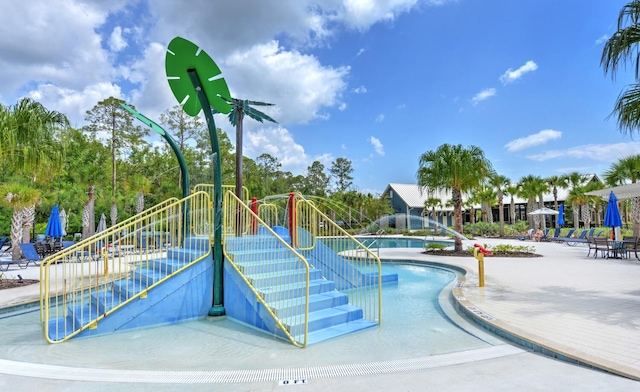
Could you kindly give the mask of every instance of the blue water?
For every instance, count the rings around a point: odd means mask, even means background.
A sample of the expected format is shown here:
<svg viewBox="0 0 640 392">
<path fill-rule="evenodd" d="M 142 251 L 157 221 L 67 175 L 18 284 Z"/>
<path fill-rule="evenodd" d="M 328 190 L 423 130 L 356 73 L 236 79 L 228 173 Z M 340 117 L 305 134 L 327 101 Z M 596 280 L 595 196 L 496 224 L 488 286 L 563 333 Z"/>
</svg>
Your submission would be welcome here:
<svg viewBox="0 0 640 392">
<path fill-rule="evenodd" d="M 420 248 L 424 249 L 426 245 L 435 243 L 447 246 L 452 246 L 454 245 L 453 241 L 437 241 L 412 238 L 392 237 L 378 237 L 374 238 L 370 237 L 356 237 L 362 244 L 370 248 Z"/>
<path fill-rule="evenodd" d="M 460 329 L 443 316 L 437 300 L 439 292 L 456 277 L 454 273 L 447 270 L 416 265 L 384 263 L 383 273 L 397 273 L 400 282 L 383 286 L 383 313 L 381 326 L 327 341 L 301 349 L 267 334 L 255 330 L 228 319 L 206 319 L 148 329 L 122 332 L 104 336 L 73 340 L 52 346 L 45 342 L 37 311 L 17 316 L 0 318 L 0 329 L 3 333 L 0 343 L 0 359 L 60 365 L 112 369 L 169 370 L 228 370 L 278 368 L 367 362 L 418 357 L 488 347 L 486 343 Z"/>
</svg>

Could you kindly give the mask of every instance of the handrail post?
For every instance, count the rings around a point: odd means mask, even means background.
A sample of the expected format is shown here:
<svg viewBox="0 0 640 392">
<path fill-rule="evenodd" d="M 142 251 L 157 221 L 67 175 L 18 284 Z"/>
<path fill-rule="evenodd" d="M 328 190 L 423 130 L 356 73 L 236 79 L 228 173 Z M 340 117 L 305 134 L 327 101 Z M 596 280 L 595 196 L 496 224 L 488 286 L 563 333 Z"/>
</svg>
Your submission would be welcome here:
<svg viewBox="0 0 640 392">
<path fill-rule="evenodd" d="M 297 246 L 297 224 L 296 209 L 297 211 L 295 193 L 293 192 L 289 194 L 289 204 L 288 202 L 289 210 L 289 227 L 291 243 L 291 247 L 295 249 Z"/>
<path fill-rule="evenodd" d="M 484 279 L 484 255 L 480 250 L 478 247 L 474 247 L 474 256 L 478 261 L 478 267 L 479 283 L 479 287 L 483 287 L 485 286 Z"/>
<path fill-rule="evenodd" d="M 253 235 L 257 234 L 257 223 L 255 217 L 258 216 L 258 205 L 257 198 L 254 196 L 251 200 L 250 204 L 251 210 L 255 215 L 256 216 L 251 216 L 251 234 Z"/>
</svg>

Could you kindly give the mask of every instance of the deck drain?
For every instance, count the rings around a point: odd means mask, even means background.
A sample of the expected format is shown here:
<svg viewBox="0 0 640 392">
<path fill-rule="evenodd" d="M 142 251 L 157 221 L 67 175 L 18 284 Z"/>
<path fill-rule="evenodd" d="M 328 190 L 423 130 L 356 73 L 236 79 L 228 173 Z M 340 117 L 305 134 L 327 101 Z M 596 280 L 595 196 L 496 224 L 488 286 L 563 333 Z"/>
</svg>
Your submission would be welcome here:
<svg viewBox="0 0 640 392">
<path fill-rule="evenodd" d="M 0 359 L 0 373 L 21 376 L 50 379 L 78 381 L 88 381 L 161 384 L 165 383 L 178 384 L 241 383 L 290 380 L 306 380 L 392 373 L 427 369 L 454 365 L 492 359 L 521 353 L 525 350 L 509 345 L 500 345 L 487 348 L 415 358 L 354 364 L 330 365 L 314 367 L 275 369 L 218 371 L 160 371 L 84 368 L 28 363 Z"/>
</svg>

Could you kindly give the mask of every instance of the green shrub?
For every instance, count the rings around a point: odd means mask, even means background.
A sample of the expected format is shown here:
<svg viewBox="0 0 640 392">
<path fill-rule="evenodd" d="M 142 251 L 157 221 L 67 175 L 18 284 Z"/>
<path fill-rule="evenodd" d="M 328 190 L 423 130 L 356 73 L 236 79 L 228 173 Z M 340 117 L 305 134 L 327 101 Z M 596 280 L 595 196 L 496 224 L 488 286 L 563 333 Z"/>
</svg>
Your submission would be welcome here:
<svg viewBox="0 0 640 392">
<path fill-rule="evenodd" d="M 430 243 L 425 246 L 427 252 L 428 251 L 440 251 L 446 248 L 447 246 L 443 244 L 437 243 Z"/>
</svg>

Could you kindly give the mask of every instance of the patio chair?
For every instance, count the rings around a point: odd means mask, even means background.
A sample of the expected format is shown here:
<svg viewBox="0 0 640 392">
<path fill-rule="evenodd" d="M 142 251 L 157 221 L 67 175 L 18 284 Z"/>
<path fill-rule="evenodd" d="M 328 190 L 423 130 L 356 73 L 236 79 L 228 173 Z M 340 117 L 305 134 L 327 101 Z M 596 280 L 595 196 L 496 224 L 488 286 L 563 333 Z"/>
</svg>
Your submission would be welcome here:
<svg viewBox="0 0 640 392">
<path fill-rule="evenodd" d="M 11 248 L 10 243 L 11 245 L 11 241 L 10 238 L 6 237 L 2 237 L 1 239 L 0 237 L 0 256 L 5 255 Z M 8 246 L 4 249 L 2 249 L 6 246 Z"/>
<path fill-rule="evenodd" d="M 561 237 L 553 238 L 552 240 L 556 242 L 561 242 L 567 239 L 571 238 L 571 237 L 575 231 L 575 229 L 570 229 L 570 230 L 566 236 L 565 237 Z"/>
<path fill-rule="evenodd" d="M 575 238 L 567 238 L 563 240 L 567 245 L 574 246 L 579 243 L 587 243 L 587 238 L 586 240 L 587 235 L 591 236 L 593 235 L 593 231 L 594 229 L 589 230 L 585 229 L 580 235 L 579 237 Z"/>
<path fill-rule="evenodd" d="M 39 265 L 44 259 L 37 251 L 33 243 L 26 243 L 24 244 L 20 244 L 20 247 L 25 258 L 26 264 L 23 268 L 26 268 L 32 262 L 35 266 Z"/>
</svg>

